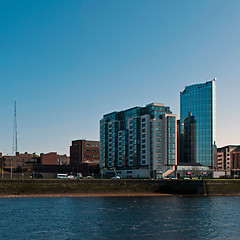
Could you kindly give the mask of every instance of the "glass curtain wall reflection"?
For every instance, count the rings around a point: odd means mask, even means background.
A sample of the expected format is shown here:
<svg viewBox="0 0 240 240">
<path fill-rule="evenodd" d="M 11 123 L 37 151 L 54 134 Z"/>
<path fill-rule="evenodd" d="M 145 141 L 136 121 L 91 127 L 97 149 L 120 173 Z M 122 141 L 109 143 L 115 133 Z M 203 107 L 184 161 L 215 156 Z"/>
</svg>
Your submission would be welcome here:
<svg viewBox="0 0 240 240">
<path fill-rule="evenodd" d="M 212 80 L 205 83 L 188 86 L 180 94 L 180 123 L 181 145 L 180 162 L 185 163 L 196 163 L 213 168 L 215 166 L 216 140 L 216 79 Z"/>
</svg>

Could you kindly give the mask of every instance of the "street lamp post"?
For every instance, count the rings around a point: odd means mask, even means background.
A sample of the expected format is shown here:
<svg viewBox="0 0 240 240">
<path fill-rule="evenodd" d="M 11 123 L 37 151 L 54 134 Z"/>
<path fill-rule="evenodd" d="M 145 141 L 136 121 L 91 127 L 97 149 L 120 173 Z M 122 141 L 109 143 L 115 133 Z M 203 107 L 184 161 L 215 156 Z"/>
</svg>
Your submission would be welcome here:
<svg viewBox="0 0 240 240">
<path fill-rule="evenodd" d="M 13 170 L 12 157 L 11 159 L 11 180 L 13 176 Z"/>
<path fill-rule="evenodd" d="M 2 180 L 4 177 L 4 161 L 2 157 Z"/>
</svg>

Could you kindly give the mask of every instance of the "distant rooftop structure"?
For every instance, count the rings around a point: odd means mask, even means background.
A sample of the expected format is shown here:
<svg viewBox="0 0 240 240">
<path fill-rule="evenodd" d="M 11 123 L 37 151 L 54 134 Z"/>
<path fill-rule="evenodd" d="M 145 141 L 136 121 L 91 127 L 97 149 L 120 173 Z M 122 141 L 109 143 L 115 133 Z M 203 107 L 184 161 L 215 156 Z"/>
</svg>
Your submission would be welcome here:
<svg viewBox="0 0 240 240">
<path fill-rule="evenodd" d="M 153 103 L 155 102 L 148 104 L 144 107 L 142 107 L 138 106 L 134 107 L 124 110 L 111 112 L 107 114 L 106 114 L 102 117 L 114 118 L 118 115 L 121 114 L 128 115 L 128 116 L 133 114 L 134 116 L 137 112 L 137 114 L 144 115 L 146 111 L 147 113 L 149 109 L 154 109 L 155 106 L 156 108 L 156 110 L 164 112 L 166 111 L 170 113 L 173 113 L 170 111 L 170 107 L 166 106 L 163 105 L 165 104 L 159 103 Z"/>
</svg>

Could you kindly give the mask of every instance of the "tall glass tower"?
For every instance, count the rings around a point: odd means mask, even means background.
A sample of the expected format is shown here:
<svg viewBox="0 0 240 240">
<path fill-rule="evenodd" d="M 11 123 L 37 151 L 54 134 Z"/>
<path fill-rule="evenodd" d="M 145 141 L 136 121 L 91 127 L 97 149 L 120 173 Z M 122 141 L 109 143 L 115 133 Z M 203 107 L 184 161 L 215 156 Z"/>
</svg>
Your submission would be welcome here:
<svg viewBox="0 0 240 240">
<path fill-rule="evenodd" d="M 180 140 L 181 144 L 180 157 L 180 162 L 184 163 L 195 164 L 200 164 L 203 166 L 207 166 L 213 169 L 215 165 L 216 153 L 216 79 L 212 80 L 205 83 L 196 84 L 185 87 L 184 91 L 180 93 Z"/>
</svg>

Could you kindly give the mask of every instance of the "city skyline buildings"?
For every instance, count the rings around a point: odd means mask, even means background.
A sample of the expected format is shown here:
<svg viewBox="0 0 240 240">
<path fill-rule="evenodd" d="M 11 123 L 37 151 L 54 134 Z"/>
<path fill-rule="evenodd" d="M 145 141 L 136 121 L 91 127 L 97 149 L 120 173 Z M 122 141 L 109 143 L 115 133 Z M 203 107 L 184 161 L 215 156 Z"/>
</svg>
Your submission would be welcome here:
<svg viewBox="0 0 240 240">
<path fill-rule="evenodd" d="M 179 92 L 184 86 L 202 82 L 215 76 L 218 78 L 217 114 L 217 147 L 232 144 L 239 144 L 238 104 L 240 97 L 238 93 L 240 70 L 238 64 L 240 60 L 239 44 L 240 38 L 239 25 L 240 1 L 230 1 L 214 0 L 205 2 L 175 1 L 161 3 L 160 1 L 123 1 L 119 2 L 105 1 L 81 1 L 73 3 L 53 0 L 49 2 L 1 2 L 0 14 L 2 36 L 0 40 L 1 45 L 0 74 L 1 78 L 0 85 L 1 136 L 0 147 L 3 153 L 11 154 L 12 138 L 12 122 L 13 102 L 16 97 L 18 104 L 18 147 L 20 152 L 45 152 L 56 151 L 60 153 L 68 153 L 71 140 L 81 138 L 99 140 L 99 120 L 105 112 L 124 109 L 138 105 L 142 106 L 149 102 L 165 102 L 179 117 Z"/>
<path fill-rule="evenodd" d="M 181 96 L 183 95 L 181 94 L 187 89 L 189 89 L 193 87 L 194 89 L 194 87 L 204 85 L 204 83 L 196 83 L 185 87 L 185 90 L 182 92 L 180 92 Z M 214 112 L 215 110 L 214 119 L 215 119 L 214 122 L 214 134 L 215 144 L 216 142 L 216 107 L 213 109 L 215 109 Z M 215 82 L 214 84 L 214 105 L 216 105 L 216 87 Z M 180 112 L 179 117 L 177 114 L 176 116 L 178 120 L 180 117 L 180 121 L 182 119 L 181 116 L 181 102 L 180 104 Z M 217 80 L 215 77 L 213 81 L 207 81 L 206 83 L 214 82 Z M 14 101 L 14 110 L 15 108 L 16 102 L 16 98 Z M 95 140 L 97 139 L 91 140 L 94 141 L 98 141 L 101 139 L 99 138 L 99 139 Z M 15 124 L 15 120 L 14 118 L 14 122 Z M 39 151 L 39 153 L 41 152 L 43 151 Z M 216 147 L 218 147 L 217 144 Z M 69 145 L 68 148 L 70 145 L 69 143 Z M 70 155 L 70 150 L 69 153 Z M 223 145 L 222 147 L 224 147 Z M 2 152 L 4 152 L 3 150 Z M 15 112 L 14 113 L 15 115 Z"/>
</svg>

